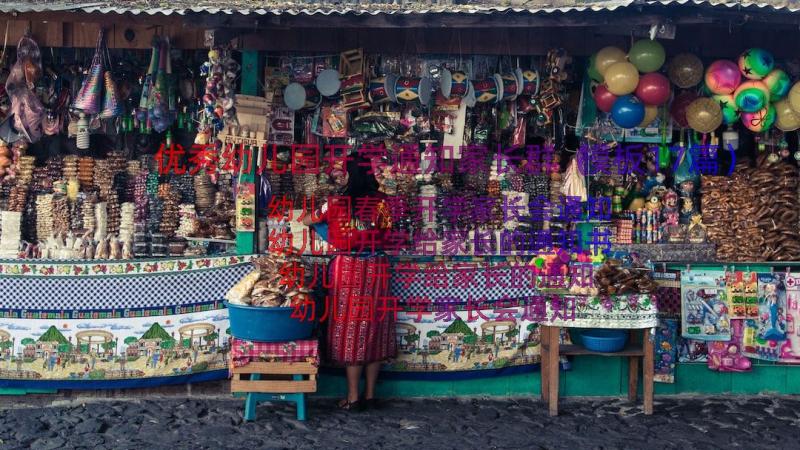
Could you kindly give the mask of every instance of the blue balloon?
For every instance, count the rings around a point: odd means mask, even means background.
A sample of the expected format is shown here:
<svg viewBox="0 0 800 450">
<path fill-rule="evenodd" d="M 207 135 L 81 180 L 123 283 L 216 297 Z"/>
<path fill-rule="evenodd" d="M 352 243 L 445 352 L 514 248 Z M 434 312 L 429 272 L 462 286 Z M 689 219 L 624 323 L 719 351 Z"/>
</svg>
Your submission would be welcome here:
<svg viewBox="0 0 800 450">
<path fill-rule="evenodd" d="M 645 107 L 634 95 L 625 95 L 618 98 L 613 105 L 611 111 L 611 116 L 614 123 L 623 128 L 633 128 L 639 125 L 645 117 Z"/>
</svg>

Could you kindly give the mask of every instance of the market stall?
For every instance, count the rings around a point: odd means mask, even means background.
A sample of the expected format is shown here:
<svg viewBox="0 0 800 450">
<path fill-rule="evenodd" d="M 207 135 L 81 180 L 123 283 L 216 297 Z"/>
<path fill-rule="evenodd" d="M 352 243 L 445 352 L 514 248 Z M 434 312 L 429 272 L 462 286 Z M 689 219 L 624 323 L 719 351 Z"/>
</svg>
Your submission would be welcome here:
<svg viewBox="0 0 800 450">
<path fill-rule="evenodd" d="M 118 388 L 190 383 L 226 377 L 226 356 L 229 349 L 228 317 L 222 302 L 224 294 L 245 272 L 252 248 L 238 252 L 234 201 L 240 185 L 230 157 L 218 158 L 216 145 L 208 139 L 211 128 L 233 118 L 232 102 L 239 65 L 224 48 L 201 52 L 173 52 L 169 35 L 154 35 L 151 50 L 111 51 L 107 29 L 98 29 L 93 52 L 71 55 L 40 47 L 32 34 L 22 35 L 12 55 L 4 54 L 0 173 L 1 277 L 4 288 L 2 311 L 4 332 L 2 388 Z M 215 99 L 200 105 L 201 85 Z"/>
<path fill-rule="evenodd" d="M 712 6 L 686 5 L 698 14 L 690 19 L 658 2 L 615 12 L 621 30 L 602 26 L 610 11 L 516 11 L 498 7 L 479 10 L 486 16 L 477 29 L 468 4 L 430 12 L 455 27 L 452 35 L 432 29 L 425 13 L 411 9 L 406 19 L 380 9 L 383 30 L 349 34 L 364 18 L 348 10 L 327 19 L 312 12 L 272 11 L 297 28 L 278 31 L 251 16 L 266 10 L 225 13 L 225 21 L 206 9 L 152 12 L 154 27 L 124 7 L 132 28 L 110 27 L 105 11 L 74 11 L 99 22 L 79 32 L 74 26 L 54 25 L 45 11 L 12 11 L 28 14 L 39 33 L 22 37 L 6 59 L 6 120 L 0 126 L 0 256 L 11 258 L 0 275 L 11 283 L 45 283 L 80 297 L 110 298 L 100 290 L 133 289 L 120 297 L 139 298 L 138 289 L 161 288 L 164 272 L 189 270 L 183 290 L 171 292 L 162 303 L 139 302 L 129 307 L 180 309 L 209 301 L 218 323 L 211 316 L 188 316 L 176 330 L 138 330 L 151 321 L 66 322 L 65 312 L 77 311 L 79 321 L 100 308 L 125 311 L 125 301 L 69 304 L 52 298 L 9 303 L 7 314 L 19 321 L 0 334 L 0 346 L 8 364 L 4 380 L 38 374 L 53 380 L 80 378 L 76 383 L 124 373 L 138 346 L 155 334 L 139 377 L 160 377 L 172 369 L 171 382 L 184 382 L 190 360 L 192 375 L 218 370 L 218 357 L 225 357 L 222 296 L 250 271 L 247 254 L 298 252 L 316 286 L 290 290 L 275 279 L 275 266 L 258 274 L 238 300 L 250 308 L 299 308 L 324 289 L 328 255 L 323 229 L 307 227 L 299 220 L 318 206 L 343 194 L 335 180 L 343 175 L 349 158 L 376 174 L 390 215 L 390 293 L 398 302 L 396 335 L 399 356 L 385 365 L 385 374 L 399 378 L 454 380 L 535 371 L 541 360 L 542 327 L 567 314 L 559 326 L 614 328 L 628 320 L 630 328 L 650 328 L 662 319 L 655 333 L 655 380 L 678 383 L 680 363 L 707 362 L 713 370 L 752 370 L 749 358 L 791 363 L 795 345 L 790 284 L 797 281 L 784 265 L 800 258 L 796 128 L 800 127 L 800 73 L 794 50 L 765 36 L 763 23 L 794 33 L 792 21 L 776 11 L 753 11 L 753 28 L 734 26 L 739 31 L 723 42 L 718 34 L 733 27 Z M 178 365 L 165 335 L 198 350 Z M 130 326 L 143 336 L 120 346 L 115 328 Z M 63 323 L 28 334 L 44 313 Z M 324 43 L 310 37 L 313 24 L 327 23 Z M 65 352 L 35 350 L 42 343 L 60 342 Z M 87 272 L 107 285 L 96 287 L 80 283 Z M 353 199 L 353 208 L 370 209 L 371 199 Z M 557 333 L 558 341 L 579 340 L 578 333 Z M 47 50 L 70 45 L 85 48 L 74 53 Z M 180 33 L 180 20 L 203 26 Z M 218 284 L 206 287 L 193 278 L 215 278 Z M 503 23 L 511 28 L 500 33 L 488 28 Z M 38 48 L 37 35 L 50 45 Z"/>
</svg>

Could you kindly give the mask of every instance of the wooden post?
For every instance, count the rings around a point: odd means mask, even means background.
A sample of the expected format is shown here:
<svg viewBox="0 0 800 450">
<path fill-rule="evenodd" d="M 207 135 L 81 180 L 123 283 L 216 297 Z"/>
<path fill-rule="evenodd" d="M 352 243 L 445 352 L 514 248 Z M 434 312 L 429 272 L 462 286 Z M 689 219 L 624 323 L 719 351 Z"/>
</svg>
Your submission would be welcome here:
<svg viewBox="0 0 800 450">
<path fill-rule="evenodd" d="M 540 325 L 540 348 L 541 352 L 540 356 L 541 364 L 540 362 L 541 394 L 542 400 L 548 401 L 549 389 L 548 371 L 549 345 L 549 333 L 550 327 L 544 325 Z"/>
<path fill-rule="evenodd" d="M 241 90 L 241 94 L 246 95 L 258 95 L 258 85 L 262 72 L 260 66 L 259 51 L 247 50 L 242 52 Z M 236 232 L 236 245 L 238 254 L 251 254 L 256 251 L 255 238 L 258 229 L 256 225 L 255 232 Z M 248 167 L 250 168 L 249 173 L 242 173 L 240 179 L 240 183 L 255 183 L 257 170 L 257 161 L 258 149 L 251 149 L 251 152 L 244 152 L 246 158 L 251 158 L 251 161 L 241 161 L 242 170 Z M 256 189 L 256 199 L 258 190 Z"/>
<path fill-rule="evenodd" d="M 629 362 L 628 397 L 629 401 L 635 401 L 637 398 L 638 383 L 639 375 L 639 356 L 631 356 L 628 358 Z M 632 330 L 630 339 L 632 346 L 636 346 L 639 341 L 639 337 L 638 330 Z"/>
<path fill-rule="evenodd" d="M 643 390 L 644 414 L 650 416 L 653 412 L 654 370 L 654 347 L 652 342 L 650 342 L 650 329 L 645 329 L 643 333 L 643 349 L 644 353 L 643 364 Z"/>
<path fill-rule="evenodd" d="M 558 416 L 559 375 L 560 331 L 561 327 L 550 327 L 548 339 L 549 348 L 548 355 L 548 382 L 549 386 L 548 391 L 549 416 Z"/>
</svg>

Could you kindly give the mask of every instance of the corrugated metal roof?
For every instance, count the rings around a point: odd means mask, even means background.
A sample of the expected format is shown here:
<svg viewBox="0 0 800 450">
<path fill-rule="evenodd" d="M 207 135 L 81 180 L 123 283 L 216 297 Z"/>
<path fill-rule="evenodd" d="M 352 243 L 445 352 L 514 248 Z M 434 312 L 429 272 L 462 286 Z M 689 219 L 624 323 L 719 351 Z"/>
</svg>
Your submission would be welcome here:
<svg viewBox="0 0 800 450">
<path fill-rule="evenodd" d="M 431 14 L 454 13 L 483 14 L 506 13 L 561 13 L 585 11 L 610 11 L 635 5 L 693 5 L 748 10 L 758 10 L 788 12 L 800 12 L 800 0 L 773 0 L 751 1 L 716 0 L 611 0 L 607 1 L 563 0 L 548 1 L 542 0 L 494 0 L 462 1 L 458 4 L 449 4 L 450 0 L 434 0 L 430 2 L 415 2 L 403 0 L 355 0 L 347 1 L 313 0 L 304 1 L 246 0 L 193 1 L 189 0 L 138 0 L 126 1 L 118 0 L 99 2 L 71 1 L 31 1 L 27 2 L 7 1 L 0 2 L 0 12 L 8 13 L 53 12 L 115 13 L 120 14 L 170 15 L 174 14 L 183 15 L 194 13 L 207 14 L 275 15 L 392 14 Z"/>
</svg>

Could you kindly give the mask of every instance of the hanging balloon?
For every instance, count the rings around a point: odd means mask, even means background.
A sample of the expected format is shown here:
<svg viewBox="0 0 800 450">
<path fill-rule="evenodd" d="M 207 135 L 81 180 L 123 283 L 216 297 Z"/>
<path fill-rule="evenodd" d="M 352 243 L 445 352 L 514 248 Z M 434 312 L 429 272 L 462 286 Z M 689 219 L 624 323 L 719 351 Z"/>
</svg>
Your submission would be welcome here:
<svg viewBox="0 0 800 450">
<path fill-rule="evenodd" d="M 626 61 L 626 53 L 617 47 L 609 46 L 610 47 L 605 47 L 596 53 L 595 58 L 595 68 L 600 75 L 604 77 L 606 76 L 605 72 L 613 64 Z"/>
<path fill-rule="evenodd" d="M 797 81 L 791 88 L 788 94 L 788 100 L 792 108 L 796 113 L 800 114 L 800 81 Z"/>
<path fill-rule="evenodd" d="M 643 104 L 633 95 L 626 95 L 617 99 L 612 108 L 611 115 L 613 122 L 622 128 L 634 128 L 642 122 L 645 116 L 645 109 Z"/>
<path fill-rule="evenodd" d="M 597 69 L 595 62 L 596 60 L 596 54 L 593 54 L 589 59 L 588 64 L 587 73 L 592 80 L 602 83 L 603 81 L 603 77 Z"/>
<path fill-rule="evenodd" d="M 700 82 L 703 77 L 703 64 L 697 56 L 687 53 L 683 53 L 675 56 L 669 63 L 668 74 L 669 78 L 674 84 L 680 88 L 685 89 L 695 86 Z"/>
<path fill-rule="evenodd" d="M 694 101 L 697 97 L 692 91 L 684 91 L 676 96 L 672 103 L 670 111 L 671 116 L 675 122 L 683 128 L 688 126 L 686 115 L 686 109 L 690 103 Z"/>
<path fill-rule="evenodd" d="M 768 51 L 758 48 L 752 48 L 747 50 L 739 56 L 738 62 L 738 66 L 743 76 L 753 80 L 759 80 L 767 76 L 772 70 L 774 66 L 774 58 Z"/>
<path fill-rule="evenodd" d="M 720 106 L 723 117 L 723 123 L 730 125 L 740 119 L 740 112 L 735 102 L 733 95 L 716 95 L 712 97 Z"/>
<path fill-rule="evenodd" d="M 593 98 L 599 110 L 607 113 L 611 112 L 612 108 L 618 97 L 610 92 L 604 84 L 599 84 L 594 91 Z"/>
<path fill-rule="evenodd" d="M 754 132 L 763 132 L 768 130 L 776 120 L 776 109 L 773 105 L 769 105 L 756 112 L 743 112 L 741 119 L 745 127 Z"/>
<path fill-rule="evenodd" d="M 774 103 L 773 105 L 776 111 L 776 115 L 775 126 L 782 131 L 793 131 L 800 128 L 800 115 L 796 114 L 787 100 L 781 100 Z"/>
<path fill-rule="evenodd" d="M 646 73 L 640 77 L 635 93 L 638 98 L 646 105 L 654 105 L 658 106 L 662 105 L 668 101 L 671 93 L 669 80 L 663 75 L 659 73 Z"/>
<path fill-rule="evenodd" d="M 709 90 L 712 94 L 721 95 L 732 94 L 741 82 L 741 74 L 738 67 L 734 62 L 727 60 L 716 60 L 707 69 L 705 75 L 705 83 Z"/>
<path fill-rule="evenodd" d="M 734 96 L 737 107 L 744 112 L 755 112 L 760 110 L 769 103 L 770 97 L 769 90 L 763 82 L 754 80 L 743 82 L 736 90 Z"/>
<path fill-rule="evenodd" d="M 706 97 L 702 97 L 691 102 L 686 109 L 686 117 L 689 127 L 700 133 L 711 133 L 721 125 L 723 118 L 721 109 L 719 105 L 715 100 Z"/>
<path fill-rule="evenodd" d="M 640 72 L 645 73 L 654 72 L 660 69 L 665 60 L 665 52 L 663 47 L 657 40 L 643 39 L 634 43 L 628 54 L 628 59 Z"/>
<path fill-rule="evenodd" d="M 639 82 L 639 74 L 635 66 L 628 62 L 620 62 L 614 64 L 607 68 L 604 74 L 605 83 L 609 91 L 615 95 L 626 95 L 634 92 Z"/>
<path fill-rule="evenodd" d="M 651 124 L 655 120 L 658 115 L 659 107 L 652 105 L 645 105 L 645 113 L 644 118 L 641 122 L 637 127 L 640 128 L 644 128 Z"/>
<path fill-rule="evenodd" d="M 791 82 L 789 77 L 786 72 L 780 69 L 774 69 L 762 80 L 769 90 L 770 92 L 770 99 L 774 102 L 783 99 L 788 93 L 791 87 Z"/>
</svg>

